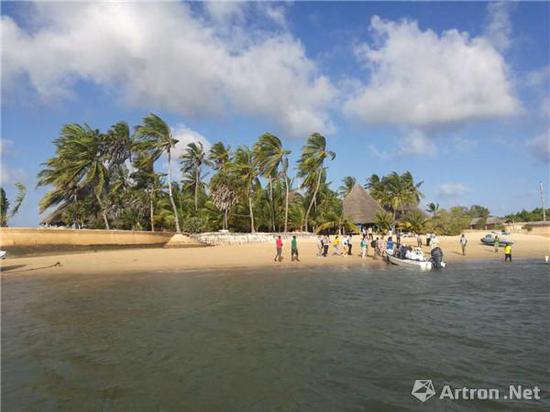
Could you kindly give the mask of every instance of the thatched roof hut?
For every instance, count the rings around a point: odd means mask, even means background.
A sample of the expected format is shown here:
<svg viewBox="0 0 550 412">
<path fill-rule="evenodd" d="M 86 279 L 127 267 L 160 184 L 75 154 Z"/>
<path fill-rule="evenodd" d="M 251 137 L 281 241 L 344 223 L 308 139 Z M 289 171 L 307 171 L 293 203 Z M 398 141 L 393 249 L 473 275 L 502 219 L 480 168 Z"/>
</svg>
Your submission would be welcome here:
<svg viewBox="0 0 550 412">
<path fill-rule="evenodd" d="M 356 184 L 348 195 L 344 198 L 343 205 L 344 216 L 350 219 L 354 223 L 358 225 L 363 224 L 371 224 L 375 222 L 377 213 L 382 210 L 381 206 L 378 203 L 362 186 Z"/>
</svg>

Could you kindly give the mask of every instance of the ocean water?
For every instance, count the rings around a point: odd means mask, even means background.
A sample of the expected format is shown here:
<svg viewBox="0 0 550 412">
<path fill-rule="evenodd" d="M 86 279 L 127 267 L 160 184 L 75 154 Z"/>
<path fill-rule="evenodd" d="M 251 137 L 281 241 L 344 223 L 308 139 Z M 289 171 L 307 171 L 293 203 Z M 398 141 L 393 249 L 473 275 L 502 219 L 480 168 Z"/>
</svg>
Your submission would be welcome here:
<svg viewBox="0 0 550 412">
<path fill-rule="evenodd" d="M 409 411 L 550 410 L 550 268 L 539 262 L 518 261 L 511 264 L 484 262 L 451 265 L 442 272 L 419 273 L 394 266 L 272 269 L 231 271 L 177 272 L 101 275 L 43 275 L 34 272 L 18 275 L 6 272 L 2 280 L 2 411 Z M 445 383 L 454 388 L 496 388 L 507 394 L 509 384 L 541 388 L 542 400 L 438 400 L 439 392 Z M 410 394 L 416 379 L 431 379 L 437 394 L 423 404 Z"/>
</svg>

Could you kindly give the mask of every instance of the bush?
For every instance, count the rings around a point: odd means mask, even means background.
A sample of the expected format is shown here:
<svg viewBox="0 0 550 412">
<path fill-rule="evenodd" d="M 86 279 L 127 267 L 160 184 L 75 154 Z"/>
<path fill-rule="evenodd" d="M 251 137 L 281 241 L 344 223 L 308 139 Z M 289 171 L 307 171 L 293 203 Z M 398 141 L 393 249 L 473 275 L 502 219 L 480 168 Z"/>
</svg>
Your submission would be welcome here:
<svg viewBox="0 0 550 412">
<path fill-rule="evenodd" d="M 188 233 L 199 233 L 204 231 L 205 227 L 205 223 L 203 219 L 199 217 L 192 217 L 185 219 L 182 223 L 182 231 Z"/>
</svg>

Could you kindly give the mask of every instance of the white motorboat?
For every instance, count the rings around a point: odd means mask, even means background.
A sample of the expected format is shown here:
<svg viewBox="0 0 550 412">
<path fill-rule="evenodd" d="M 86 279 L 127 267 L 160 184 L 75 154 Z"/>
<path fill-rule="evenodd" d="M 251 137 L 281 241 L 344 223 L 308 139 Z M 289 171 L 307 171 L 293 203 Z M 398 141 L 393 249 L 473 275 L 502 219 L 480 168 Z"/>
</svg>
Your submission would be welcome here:
<svg viewBox="0 0 550 412">
<path fill-rule="evenodd" d="M 7 252 L 2 250 L 0 250 L 0 259 L 5 259 L 7 255 Z"/>
<path fill-rule="evenodd" d="M 425 259 L 421 251 L 414 251 L 412 254 L 412 258 L 404 258 L 406 259 L 399 258 L 393 255 L 393 250 L 388 250 L 386 254 L 389 262 L 396 265 L 408 267 L 418 269 L 422 271 L 427 271 L 432 270 L 433 265 L 431 261 Z M 441 268 L 446 266 L 445 262 L 441 262 Z"/>
</svg>

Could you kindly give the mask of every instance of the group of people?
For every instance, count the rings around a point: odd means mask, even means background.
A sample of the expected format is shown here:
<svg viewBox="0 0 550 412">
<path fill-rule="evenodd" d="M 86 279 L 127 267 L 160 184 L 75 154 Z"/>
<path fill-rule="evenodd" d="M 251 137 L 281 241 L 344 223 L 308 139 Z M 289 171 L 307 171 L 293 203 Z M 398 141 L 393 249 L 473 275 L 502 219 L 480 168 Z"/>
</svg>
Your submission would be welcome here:
<svg viewBox="0 0 550 412">
<path fill-rule="evenodd" d="M 504 262 L 512 262 L 512 247 L 510 243 L 505 243 L 504 248 Z M 468 240 L 464 234 L 461 234 L 459 241 L 461 247 L 462 253 L 465 257 L 466 254 L 466 247 L 468 243 Z M 494 253 L 498 253 L 500 245 L 500 240 L 497 234 L 495 237 L 493 246 L 494 248 Z"/>
</svg>

